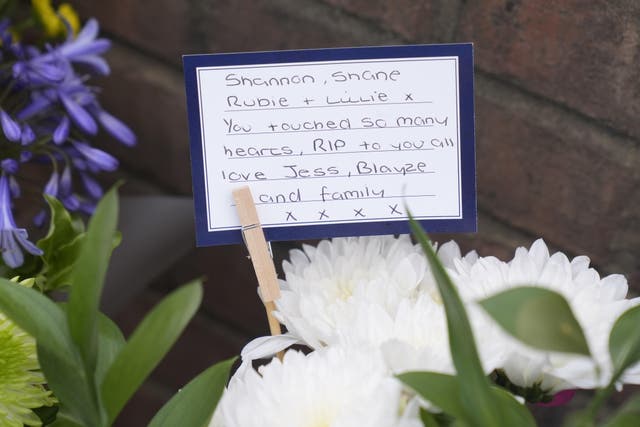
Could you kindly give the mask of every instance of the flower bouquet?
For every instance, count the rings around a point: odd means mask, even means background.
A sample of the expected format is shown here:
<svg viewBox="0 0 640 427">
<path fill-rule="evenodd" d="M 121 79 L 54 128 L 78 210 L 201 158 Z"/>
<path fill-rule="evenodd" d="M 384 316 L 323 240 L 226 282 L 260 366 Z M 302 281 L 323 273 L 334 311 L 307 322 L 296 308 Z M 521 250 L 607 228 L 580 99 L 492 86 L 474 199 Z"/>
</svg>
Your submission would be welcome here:
<svg viewBox="0 0 640 427">
<path fill-rule="evenodd" d="M 626 299 L 627 282 L 620 274 L 601 278 L 584 255 L 571 259 L 562 253 L 551 254 L 542 239 L 535 242 L 530 249 L 518 248 L 512 261 L 505 262 L 471 252 L 463 256 L 454 241 L 435 248 L 415 222 L 410 223 L 420 245 L 414 246 L 408 236 L 341 238 L 292 251 L 284 267 L 286 275 L 275 315 L 288 331 L 285 335 L 259 338 L 248 344 L 242 352 L 242 364 L 230 381 L 210 425 L 215 427 L 278 426 L 532 426 L 536 424 L 527 406 L 536 405 L 562 405 L 571 399 L 576 389 L 597 389 L 590 406 L 566 419 L 566 426 L 625 426 L 640 423 L 639 401 L 634 398 L 604 425 L 597 416 L 607 397 L 626 383 L 640 384 L 640 342 L 636 328 L 640 321 L 640 298 Z M 305 346 L 309 351 L 289 350 L 281 358 L 274 355 L 293 345 Z M 253 360 L 271 358 L 256 370 Z"/>
</svg>

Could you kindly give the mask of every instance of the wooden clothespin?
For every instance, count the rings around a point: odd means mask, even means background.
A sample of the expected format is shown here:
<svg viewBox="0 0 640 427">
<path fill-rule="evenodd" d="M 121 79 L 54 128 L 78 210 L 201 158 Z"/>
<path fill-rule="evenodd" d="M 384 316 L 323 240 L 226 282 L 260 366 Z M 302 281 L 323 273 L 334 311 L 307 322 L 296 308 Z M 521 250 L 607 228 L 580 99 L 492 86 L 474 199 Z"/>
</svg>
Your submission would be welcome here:
<svg viewBox="0 0 640 427">
<path fill-rule="evenodd" d="M 266 311 L 271 334 L 280 336 L 281 332 L 280 322 L 272 315 L 276 308 L 274 301 L 280 297 L 280 290 L 276 272 L 271 253 L 263 232 L 249 186 L 244 186 L 233 191 L 233 195 L 242 227 L 242 234 L 250 256 L 257 278 L 261 295 Z"/>
</svg>

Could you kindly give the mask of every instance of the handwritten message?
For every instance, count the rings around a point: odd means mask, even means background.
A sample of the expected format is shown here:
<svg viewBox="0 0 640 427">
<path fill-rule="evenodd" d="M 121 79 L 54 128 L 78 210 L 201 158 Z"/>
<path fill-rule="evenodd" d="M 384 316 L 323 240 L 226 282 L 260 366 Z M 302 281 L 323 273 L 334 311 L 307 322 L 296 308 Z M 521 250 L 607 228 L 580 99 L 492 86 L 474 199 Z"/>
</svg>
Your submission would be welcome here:
<svg viewBox="0 0 640 427">
<path fill-rule="evenodd" d="M 423 57 L 198 67 L 196 71 L 208 231 L 232 230 L 240 227 L 231 191 L 240 185 L 250 185 L 263 227 L 295 227 L 323 224 L 367 223 L 406 220 L 406 205 L 417 219 L 462 219 L 462 186 L 459 57 Z"/>
</svg>

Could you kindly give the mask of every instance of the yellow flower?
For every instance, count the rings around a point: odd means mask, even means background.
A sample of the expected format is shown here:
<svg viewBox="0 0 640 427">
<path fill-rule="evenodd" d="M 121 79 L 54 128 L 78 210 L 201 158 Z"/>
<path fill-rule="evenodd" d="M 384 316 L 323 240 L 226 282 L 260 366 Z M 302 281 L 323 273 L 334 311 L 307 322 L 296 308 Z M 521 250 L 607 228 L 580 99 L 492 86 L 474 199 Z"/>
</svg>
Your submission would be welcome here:
<svg viewBox="0 0 640 427">
<path fill-rule="evenodd" d="M 55 37 L 59 35 L 62 29 L 62 24 L 51 4 L 51 0 L 32 0 L 32 5 L 37 16 L 44 28 L 46 35 L 50 37 Z"/>
<path fill-rule="evenodd" d="M 72 29 L 73 33 L 77 34 L 80 28 L 80 21 L 77 13 L 73 7 L 68 3 L 62 3 L 58 8 L 58 13 L 61 17 L 65 19 Z"/>
<path fill-rule="evenodd" d="M 32 0 L 32 5 L 36 15 L 40 21 L 44 28 L 46 35 L 51 38 L 55 38 L 66 33 L 66 28 L 62 20 L 63 19 L 67 21 L 71 27 L 74 34 L 76 34 L 80 26 L 79 18 L 76 12 L 70 4 L 66 3 L 61 4 L 56 12 L 51 3 L 51 0 Z"/>
</svg>

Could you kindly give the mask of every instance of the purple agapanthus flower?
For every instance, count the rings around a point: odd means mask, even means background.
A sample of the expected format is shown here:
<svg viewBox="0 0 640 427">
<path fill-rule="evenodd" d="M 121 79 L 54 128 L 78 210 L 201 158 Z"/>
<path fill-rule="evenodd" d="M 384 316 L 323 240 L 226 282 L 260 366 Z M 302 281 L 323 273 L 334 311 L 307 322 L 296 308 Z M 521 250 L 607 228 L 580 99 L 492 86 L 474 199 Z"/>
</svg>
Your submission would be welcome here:
<svg viewBox="0 0 640 427">
<path fill-rule="evenodd" d="M 101 108 L 97 103 L 95 103 L 89 106 L 89 110 L 107 132 L 122 143 L 128 146 L 132 146 L 136 144 L 137 140 L 135 135 L 132 130 L 121 121 Z"/>
<path fill-rule="evenodd" d="M 20 140 L 22 133 L 19 125 L 15 121 L 7 112 L 0 108 L 0 123 L 4 134 L 7 140 L 14 142 Z"/>
<path fill-rule="evenodd" d="M 6 174 L 2 173 L 0 177 L 0 250 L 4 263 L 13 269 L 23 264 L 24 260 L 23 250 L 34 255 L 42 255 L 42 250 L 29 241 L 27 231 L 22 228 L 18 228 L 15 223 L 11 209 L 11 202 L 9 184 Z"/>
<path fill-rule="evenodd" d="M 111 45 L 110 41 L 106 39 L 97 38 L 99 30 L 98 22 L 94 19 L 89 19 L 83 28 L 75 38 L 71 37 L 73 33 L 69 27 L 66 33 L 70 35 L 63 44 L 49 53 L 52 55 L 61 55 L 71 62 L 76 63 L 83 64 L 89 67 L 98 74 L 105 75 L 109 74 L 110 70 L 108 64 L 100 55 L 109 49 Z"/>
<path fill-rule="evenodd" d="M 0 22 L 0 100 L 0 170 L 6 198 L 17 197 L 23 192 L 28 192 L 31 182 L 21 182 L 21 164 L 29 162 L 37 163 L 48 168 L 49 179 L 38 188 L 38 192 L 56 196 L 69 211 L 91 214 L 104 191 L 94 176 L 103 171 L 115 171 L 118 167 L 118 160 L 103 149 L 94 148 L 90 138 L 102 131 L 124 145 L 130 146 L 136 144 L 136 136 L 124 123 L 103 109 L 98 98 L 99 90 L 88 84 L 92 76 L 110 74 L 109 66 L 101 55 L 111 46 L 110 41 L 99 37 L 99 26 L 95 19 L 88 20 L 76 37 L 68 27 L 66 39 L 60 43 L 23 43 L 16 40 L 9 29 L 15 24 L 4 18 Z M 12 263 L 22 262 L 22 251 L 34 253 L 35 249 L 26 238 L 26 231 L 16 228 L 11 218 L 11 204 L 3 200 L 1 209 L 6 230 L 18 230 L 8 233 L 3 231 L 2 242 Z M 44 210 L 34 220 L 41 224 L 47 215 Z"/>
</svg>

